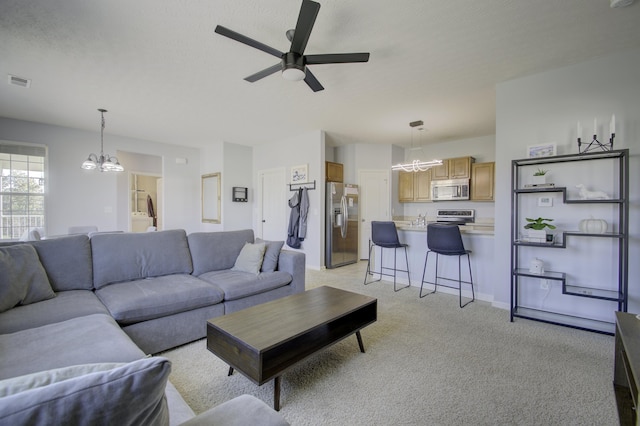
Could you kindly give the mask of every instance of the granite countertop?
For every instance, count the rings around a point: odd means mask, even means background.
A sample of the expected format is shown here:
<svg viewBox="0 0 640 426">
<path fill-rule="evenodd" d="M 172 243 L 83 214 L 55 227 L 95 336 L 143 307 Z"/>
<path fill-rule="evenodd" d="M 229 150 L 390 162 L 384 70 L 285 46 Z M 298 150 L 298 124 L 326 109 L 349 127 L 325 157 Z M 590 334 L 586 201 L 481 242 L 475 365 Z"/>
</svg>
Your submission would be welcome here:
<svg viewBox="0 0 640 426">
<path fill-rule="evenodd" d="M 487 235 L 494 236 L 494 228 L 493 224 L 483 223 L 474 223 L 469 225 L 459 225 L 459 228 L 462 234 L 470 234 Z M 426 232 L 427 230 L 426 226 L 421 226 L 411 225 L 411 221 L 394 221 L 396 225 L 398 230 L 402 231 L 419 232 Z"/>
</svg>

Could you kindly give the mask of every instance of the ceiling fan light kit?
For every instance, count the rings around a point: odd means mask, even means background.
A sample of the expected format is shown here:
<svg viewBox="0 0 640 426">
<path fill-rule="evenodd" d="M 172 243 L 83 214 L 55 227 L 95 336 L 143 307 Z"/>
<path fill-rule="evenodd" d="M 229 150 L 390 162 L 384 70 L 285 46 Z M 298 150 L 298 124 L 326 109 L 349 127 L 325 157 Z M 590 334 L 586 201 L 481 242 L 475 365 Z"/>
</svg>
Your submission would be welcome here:
<svg viewBox="0 0 640 426">
<path fill-rule="evenodd" d="M 311 0 L 303 0 L 295 29 L 286 30 L 286 37 L 291 43 L 289 52 L 283 52 L 220 25 L 216 26 L 215 32 L 281 59 L 280 63 L 267 68 L 245 78 L 245 80 L 253 83 L 280 70 L 284 79 L 292 81 L 299 81 L 304 80 L 314 92 L 324 90 L 324 88 L 309 69 L 307 65 L 342 63 L 369 62 L 369 53 L 351 53 L 333 54 L 303 55 L 321 5 Z"/>
</svg>

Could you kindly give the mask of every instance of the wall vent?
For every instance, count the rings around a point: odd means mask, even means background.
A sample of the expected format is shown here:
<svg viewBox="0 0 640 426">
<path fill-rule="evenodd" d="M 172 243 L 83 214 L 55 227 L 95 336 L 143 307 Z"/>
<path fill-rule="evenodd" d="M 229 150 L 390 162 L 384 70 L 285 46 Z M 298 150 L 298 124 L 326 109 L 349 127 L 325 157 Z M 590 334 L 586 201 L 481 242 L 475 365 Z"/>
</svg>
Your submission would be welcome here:
<svg viewBox="0 0 640 426">
<path fill-rule="evenodd" d="M 29 79 L 22 78 L 14 75 L 9 74 L 8 77 L 8 83 L 12 85 L 21 86 L 19 87 L 29 88 L 31 84 L 31 80 Z"/>
</svg>

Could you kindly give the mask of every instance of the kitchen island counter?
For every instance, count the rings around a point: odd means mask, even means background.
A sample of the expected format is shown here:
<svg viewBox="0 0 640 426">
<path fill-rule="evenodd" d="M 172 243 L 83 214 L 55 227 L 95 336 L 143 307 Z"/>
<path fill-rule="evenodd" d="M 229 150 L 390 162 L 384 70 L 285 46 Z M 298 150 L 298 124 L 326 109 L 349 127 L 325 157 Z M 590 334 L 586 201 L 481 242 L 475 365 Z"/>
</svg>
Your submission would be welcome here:
<svg viewBox="0 0 640 426">
<path fill-rule="evenodd" d="M 494 256 L 495 252 L 493 230 L 465 229 L 466 225 L 461 227 L 461 234 L 466 249 L 471 251 L 471 265 L 477 300 L 493 301 L 495 274 L 491 273 L 494 271 Z M 400 226 L 400 221 L 396 222 L 400 242 L 408 244 L 407 251 L 412 286 L 420 288 L 427 248 L 427 228 L 419 226 Z M 441 256 L 438 270 L 439 276 L 457 277 L 458 265 L 457 256 Z M 384 256 L 384 265 L 390 268 L 393 264 L 393 250 L 386 249 Z M 426 281 L 433 281 L 435 256 L 430 257 Z M 375 247 L 375 251 L 372 256 L 375 267 L 371 270 L 378 270 L 380 247 Z M 400 268 L 404 268 L 404 253 L 399 249 L 397 262 Z M 457 290 L 438 286 L 438 292 L 457 294 Z M 398 273 L 397 278 L 399 283 L 408 283 L 405 273 Z M 463 284 L 463 297 L 470 294 L 469 286 Z M 468 269 L 464 266 L 462 280 L 468 280 Z M 384 277 L 387 282 L 394 278 Z M 425 288 L 434 288 L 432 286 L 425 284 Z"/>
</svg>

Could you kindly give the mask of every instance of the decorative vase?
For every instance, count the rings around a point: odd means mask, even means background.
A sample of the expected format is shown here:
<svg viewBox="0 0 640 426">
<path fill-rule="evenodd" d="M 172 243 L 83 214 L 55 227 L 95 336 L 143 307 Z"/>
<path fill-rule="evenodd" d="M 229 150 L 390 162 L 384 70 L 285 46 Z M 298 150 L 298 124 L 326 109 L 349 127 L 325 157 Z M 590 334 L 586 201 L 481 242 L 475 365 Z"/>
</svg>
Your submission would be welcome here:
<svg viewBox="0 0 640 426">
<path fill-rule="evenodd" d="M 535 258 L 530 261 L 530 265 L 529 272 L 533 274 L 543 274 L 544 272 L 544 265 L 543 261 L 537 258 Z"/>
<path fill-rule="evenodd" d="M 602 234 L 606 232 L 608 225 L 606 221 L 601 219 L 584 219 L 579 222 L 579 228 L 580 232 L 594 234 Z"/>
</svg>

